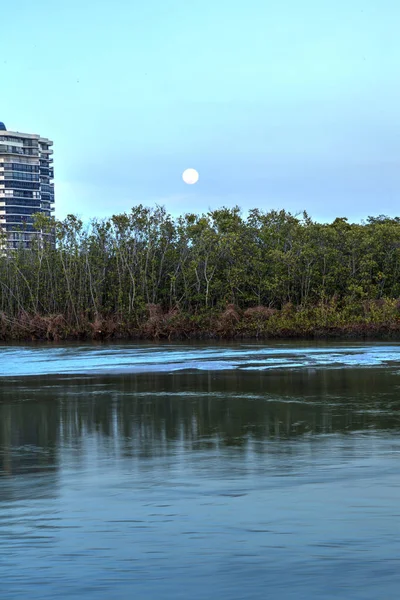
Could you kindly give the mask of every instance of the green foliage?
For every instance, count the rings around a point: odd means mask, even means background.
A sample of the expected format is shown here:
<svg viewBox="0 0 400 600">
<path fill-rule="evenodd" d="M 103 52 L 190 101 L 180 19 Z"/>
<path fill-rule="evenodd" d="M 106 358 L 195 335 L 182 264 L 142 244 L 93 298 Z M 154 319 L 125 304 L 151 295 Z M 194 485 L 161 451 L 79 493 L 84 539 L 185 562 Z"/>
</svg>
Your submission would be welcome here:
<svg viewBox="0 0 400 600">
<path fill-rule="evenodd" d="M 173 314 L 164 323 L 177 323 L 177 313 L 186 315 L 185 328 L 210 327 L 229 303 L 243 311 L 254 310 L 229 323 L 230 331 L 274 334 L 288 330 L 304 334 L 318 328 L 332 328 L 362 323 L 371 325 L 397 323 L 399 318 L 397 299 L 400 295 L 400 219 L 383 216 L 369 217 L 364 224 L 351 224 L 344 218 L 338 218 L 330 224 L 315 223 L 305 212 L 300 218 L 283 211 L 264 212 L 254 208 L 245 219 L 238 207 L 223 208 L 199 215 L 186 214 L 174 219 L 162 207 L 148 208 L 138 204 L 130 212 L 85 224 L 73 214 L 60 221 L 37 215 L 35 225 L 38 231 L 55 236 L 56 246 L 48 243 L 49 236 L 41 236 L 31 247 L 0 254 L 0 314 L 5 324 L 22 319 L 21 315 L 36 315 L 44 319 L 60 314 L 59 324 L 78 335 L 86 323 L 113 317 L 116 327 L 139 328 L 149 320 L 148 305 L 158 305 L 163 314 Z"/>
</svg>

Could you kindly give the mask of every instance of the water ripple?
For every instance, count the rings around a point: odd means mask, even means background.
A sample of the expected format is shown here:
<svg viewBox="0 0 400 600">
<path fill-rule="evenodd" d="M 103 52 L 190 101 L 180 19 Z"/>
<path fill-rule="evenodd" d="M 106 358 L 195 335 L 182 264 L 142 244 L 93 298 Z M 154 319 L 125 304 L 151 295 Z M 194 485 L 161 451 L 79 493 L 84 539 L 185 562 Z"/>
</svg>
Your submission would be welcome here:
<svg viewBox="0 0 400 600">
<path fill-rule="evenodd" d="M 0 347 L 0 376 L 7 377 L 56 374 L 88 374 L 161 372 L 234 370 L 259 371 L 284 368 L 288 369 L 386 366 L 391 365 L 398 367 L 400 363 L 400 344 L 349 344 L 312 347 L 287 344 L 257 345 L 236 344 L 228 347 L 205 348 L 172 344 L 161 344 L 157 346 L 134 345 L 110 345 L 106 347 L 91 345 L 57 347 L 57 346 L 36 346 Z"/>
</svg>

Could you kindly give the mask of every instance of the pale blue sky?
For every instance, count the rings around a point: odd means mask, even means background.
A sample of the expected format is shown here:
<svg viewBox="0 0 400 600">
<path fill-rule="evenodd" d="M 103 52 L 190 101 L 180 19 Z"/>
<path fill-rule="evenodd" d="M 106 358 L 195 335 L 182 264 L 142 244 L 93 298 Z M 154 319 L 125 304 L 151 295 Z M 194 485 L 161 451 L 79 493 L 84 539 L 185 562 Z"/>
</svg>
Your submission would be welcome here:
<svg viewBox="0 0 400 600">
<path fill-rule="evenodd" d="M 78 213 L 85 218 L 129 210 L 132 205 L 161 203 L 174 213 L 238 204 L 243 207 L 282 208 L 295 212 L 305 209 L 316 219 L 325 221 L 341 215 L 358 220 L 370 214 L 398 214 L 400 183 L 400 44 L 399 40 L 400 4 L 397 0 L 285 0 L 277 1 L 257 0 L 129 0 L 21 0 L 5 3 L 1 10 L 0 63 L 1 98 L 0 117 L 11 130 L 36 132 L 55 140 L 56 214 Z M 199 169 L 199 184 L 187 187 L 180 178 L 186 167 Z"/>
</svg>

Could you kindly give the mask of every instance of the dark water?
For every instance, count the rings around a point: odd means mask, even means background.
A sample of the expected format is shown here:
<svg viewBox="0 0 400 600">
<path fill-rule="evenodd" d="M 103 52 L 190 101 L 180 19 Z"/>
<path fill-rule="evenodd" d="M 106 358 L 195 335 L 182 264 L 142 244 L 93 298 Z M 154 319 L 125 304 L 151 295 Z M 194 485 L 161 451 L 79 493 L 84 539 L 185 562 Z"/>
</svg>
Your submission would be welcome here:
<svg viewBox="0 0 400 600">
<path fill-rule="evenodd" d="M 400 345 L 305 345 L 279 344 L 272 346 L 120 346 L 0 347 L 0 599 L 210 599 L 302 599 L 398 600 L 400 586 Z"/>
</svg>

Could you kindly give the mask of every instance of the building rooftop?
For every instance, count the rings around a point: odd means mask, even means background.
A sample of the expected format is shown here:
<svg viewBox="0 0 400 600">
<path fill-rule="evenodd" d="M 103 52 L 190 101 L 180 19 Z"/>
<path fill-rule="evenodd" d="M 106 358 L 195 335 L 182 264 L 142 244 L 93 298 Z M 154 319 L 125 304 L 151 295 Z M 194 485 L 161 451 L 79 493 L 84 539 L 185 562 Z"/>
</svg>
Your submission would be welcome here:
<svg viewBox="0 0 400 600">
<path fill-rule="evenodd" d="M 4 123 L 2 122 L 0 122 L 0 131 L 6 131 L 6 127 Z"/>
</svg>

